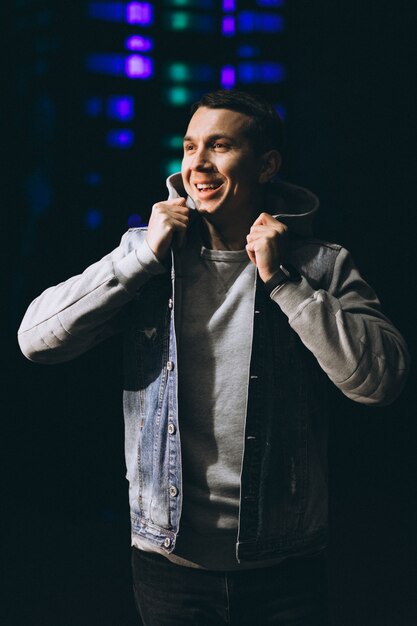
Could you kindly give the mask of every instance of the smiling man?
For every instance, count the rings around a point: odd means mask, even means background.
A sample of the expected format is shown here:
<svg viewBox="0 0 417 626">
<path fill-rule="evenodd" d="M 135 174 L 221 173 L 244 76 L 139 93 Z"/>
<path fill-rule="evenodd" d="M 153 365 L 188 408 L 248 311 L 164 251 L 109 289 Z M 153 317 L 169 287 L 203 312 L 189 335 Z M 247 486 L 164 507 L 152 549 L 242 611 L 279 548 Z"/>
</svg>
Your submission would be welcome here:
<svg viewBox="0 0 417 626">
<path fill-rule="evenodd" d="M 118 248 L 79 275 L 49 289 L 30 305 L 19 331 L 19 342 L 26 357 L 47 364 L 72 359 L 117 331 L 125 334 L 125 390 L 126 460 L 131 510 L 134 590 L 141 617 L 145 626 L 170 626 L 174 624 L 265 624 L 315 626 L 326 625 L 326 582 L 324 556 L 327 526 L 326 389 L 332 383 L 354 401 L 375 405 L 393 402 L 404 384 L 409 358 L 402 336 L 382 313 L 375 293 L 361 277 L 348 252 L 340 246 L 313 238 L 311 226 L 319 202 L 311 192 L 285 182 L 273 182 L 281 164 L 282 124 L 270 104 L 237 90 L 209 93 L 194 105 L 185 137 L 182 171 L 168 179 L 169 199 L 154 204 L 148 228 L 128 230 Z"/>
</svg>

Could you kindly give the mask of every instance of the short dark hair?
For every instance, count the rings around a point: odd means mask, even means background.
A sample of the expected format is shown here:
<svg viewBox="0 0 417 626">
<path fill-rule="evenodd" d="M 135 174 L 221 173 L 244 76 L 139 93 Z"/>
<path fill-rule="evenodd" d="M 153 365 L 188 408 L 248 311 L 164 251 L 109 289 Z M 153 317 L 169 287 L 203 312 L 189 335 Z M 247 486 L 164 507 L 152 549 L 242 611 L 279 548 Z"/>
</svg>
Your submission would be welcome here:
<svg viewBox="0 0 417 626">
<path fill-rule="evenodd" d="M 217 90 L 203 95 L 200 100 L 192 104 L 191 109 L 191 116 L 201 107 L 205 107 L 213 109 L 218 109 L 222 108 L 242 113 L 251 118 L 252 122 L 248 125 L 247 134 L 253 145 L 256 152 L 260 154 L 272 149 L 277 150 L 281 152 L 283 145 L 283 124 L 281 119 L 274 107 L 267 101 L 260 97 L 244 92 L 236 90 Z"/>
</svg>

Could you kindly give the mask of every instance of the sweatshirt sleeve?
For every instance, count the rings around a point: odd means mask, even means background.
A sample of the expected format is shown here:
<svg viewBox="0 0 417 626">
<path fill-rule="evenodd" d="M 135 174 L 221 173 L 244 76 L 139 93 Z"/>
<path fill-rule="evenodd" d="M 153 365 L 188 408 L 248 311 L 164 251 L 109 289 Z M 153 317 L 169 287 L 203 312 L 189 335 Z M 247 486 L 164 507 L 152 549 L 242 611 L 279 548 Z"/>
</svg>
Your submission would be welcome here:
<svg viewBox="0 0 417 626">
<path fill-rule="evenodd" d="M 71 360 L 120 330 L 120 316 L 125 305 L 132 300 L 138 289 L 154 275 L 165 272 L 166 268 L 156 258 L 144 240 L 140 241 L 137 246 L 129 251 L 128 240 L 129 232 L 123 236 L 120 246 L 89 267 L 82 273 L 46 290 L 30 304 L 18 331 L 18 341 L 23 354 L 30 360 L 41 363 L 56 363 Z"/>
<path fill-rule="evenodd" d="M 356 268 L 348 251 L 342 248 L 338 255 L 328 290 L 314 289 L 304 277 L 299 284 L 288 283 L 272 292 L 271 297 L 288 317 L 289 323 L 297 333 L 304 344 L 315 356 L 319 364 L 336 386 L 350 399 L 365 404 L 383 405 L 391 403 L 399 394 L 405 383 L 409 362 L 409 356 L 405 342 L 400 333 L 382 313 L 379 301 L 373 290 L 363 279 Z"/>
</svg>

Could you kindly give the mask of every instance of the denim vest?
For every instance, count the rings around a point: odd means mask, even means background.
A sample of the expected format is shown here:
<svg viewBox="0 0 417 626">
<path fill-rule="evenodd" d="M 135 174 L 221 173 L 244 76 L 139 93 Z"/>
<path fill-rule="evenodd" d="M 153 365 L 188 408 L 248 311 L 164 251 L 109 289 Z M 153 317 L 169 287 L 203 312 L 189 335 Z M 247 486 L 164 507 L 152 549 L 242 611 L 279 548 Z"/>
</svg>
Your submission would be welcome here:
<svg viewBox="0 0 417 626">
<path fill-rule="evenodd" d="M 326 543 L 327 511 L 327 446 L 326 391 L 328 380 L 311 353 L 306 349 L 277 304 L 268 296 L 259 278 L 256 289 L 253 339 L 242 473 L 239 524 L 236 552 L 239 561 L 264 560 L 321 549 Z M 159 551 L 172 552 L 179 532 L 182 501 L 182 476 L 180 430 L 178 415 L 178 382 L 176 330 L 180 313 L 180 297 L 181 278 L 177 269 L 177 259 L 173 253 L 171 271 L 152 278 L 139 290 L 129 309 L 124 342 L 125 387 L 124 396 L 126 465 L 129 483 L 132 535 L 146 541 Z M 316 289 L 327 289 L 340 246 L 311 239 L 293 239 L 290 260 Z M 131 231 L 131 249 L 146 235 L 141 228 Z"/>
</svg>

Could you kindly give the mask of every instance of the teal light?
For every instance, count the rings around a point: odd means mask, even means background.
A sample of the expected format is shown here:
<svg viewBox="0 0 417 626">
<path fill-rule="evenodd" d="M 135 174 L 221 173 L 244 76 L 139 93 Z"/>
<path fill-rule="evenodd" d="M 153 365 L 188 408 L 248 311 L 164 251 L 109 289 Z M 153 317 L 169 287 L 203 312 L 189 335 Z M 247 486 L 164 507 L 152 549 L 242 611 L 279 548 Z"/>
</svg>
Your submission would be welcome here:
<svg viewBox="0 0 417 626">
<path fill-rule="evenodd" d="M 170 26 L 172 30 L 184 30 L 190 27 L 191 23 L 191 19 L 192 17 L 189 13 L 176 11 L 176 12 L 171 13 Z"/>
<path fill-rule="evenodd" d="M 181 167 L 182 163 L 180 159 L 172 159 L 170 160 L 165 162 L 164 169 L 164 175 L 166 176 L 170 176 L 170 175 L 178 172 L 181 171 Z"/>
<path fill-rule="evenodd" d="M 163 143 L 164 147 L 165 147 L 172 150 L 178 150 L 182 149 L 183 145 L 183 139 L 182 135 L 168 135 L 164 137 Z"/>
<path fill-rule="evenodd" d="M 175 86 L 170 88 L 166 91 L 167 98 L 169 103 L 174 106 L 183 106 L 190 103 L 192 98 L 192 94 L 191 90 L 185 87 L 179 86 Z"/>
<path fill-rule="evenodd" d="M 167 74 L 168 78 L 174 81 L 178 81 L 180 82 L 190 80 L 191 76 L 190 69 L 186 64 L 182 63 L 173 63 L 167 66 Z"/>
</svg>

